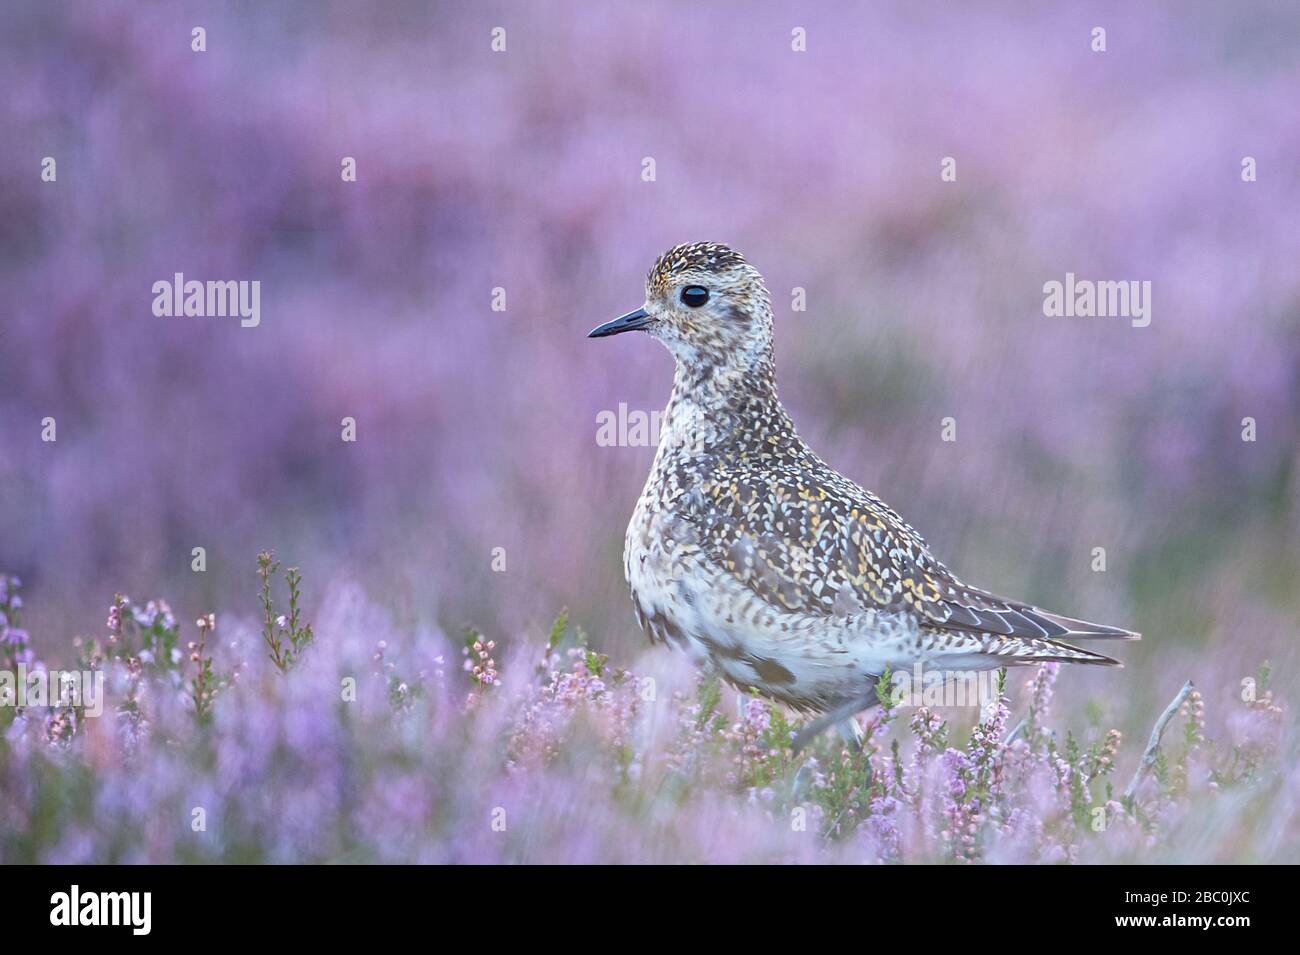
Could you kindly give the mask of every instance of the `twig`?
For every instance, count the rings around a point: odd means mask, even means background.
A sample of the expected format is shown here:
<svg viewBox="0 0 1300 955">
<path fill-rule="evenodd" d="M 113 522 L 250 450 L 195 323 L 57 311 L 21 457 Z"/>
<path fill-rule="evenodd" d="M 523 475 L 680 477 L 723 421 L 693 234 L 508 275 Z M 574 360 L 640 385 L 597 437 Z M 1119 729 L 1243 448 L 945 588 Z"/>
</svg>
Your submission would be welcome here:
<svg viewBox="0 0 1300 955">
<path fill-rule="evenodd" d="M 1125 792 L 1124 798 L 1126 802 L 1131 803 L 1139 785 L 1146 774 L 1155 763 L 1158 757 L 1161 739 L 1168 725 L 1183 703 L 1196 687 L 1189 679 L 1159 717 L 1152 731 L 1149 742 L 1137 769 Z"/>
</svg>

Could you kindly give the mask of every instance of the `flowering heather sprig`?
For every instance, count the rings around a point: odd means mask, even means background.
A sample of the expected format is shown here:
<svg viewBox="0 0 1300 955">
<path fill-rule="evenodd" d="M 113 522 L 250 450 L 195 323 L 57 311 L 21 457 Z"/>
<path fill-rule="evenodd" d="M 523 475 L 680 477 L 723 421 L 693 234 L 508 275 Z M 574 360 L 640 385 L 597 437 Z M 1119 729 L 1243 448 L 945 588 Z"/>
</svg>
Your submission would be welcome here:
<svg viewBox="0 0 1300 955">
<path fill-rule="evenodd" d="M 1204 703 L 1200 690 L 1193 690 L 1180 709 L 1180 714 L 1184 719 L 1184 741 L 1186 750 L 1191 750 L 1204 741 L 1205 735 Z"/>
<path fill-rule="evenodd" d="M 978 796 L 974 794 L 972 786 L 973 769 L 969 755 L 965 751 L 949 748 L 940 758 L 945 771 L 946 786 L 944 812 L 945 827 L 940 833 L 952 857 L 958 861 L 971 862 L 977 858 L 977 839 L 982 807 Z"/>
<path fill-rule="evenodd" d="M 948 725 L 927 707 L 919 707 L 913 715 L 909 727 L 914 743 L 911 760 L 897 787 L 897 792 L 904 803 L 909 806 L 919 825 L 928 831 L 933 831 L 930 802 L 931 796 L 930 787 L 934 757 L 946 750 L 948 743 Z M 896 765 L 901 765 L 901 761 L 896 761 Z"/>
<path fill-rule="evenodd" d="M 263 610 L 263 639 L 268 649 L 268 655 L 282 675 L 287 673 L 298 661 L 305 650 L 314 640 L 312 625 L 302 623 L 301 592 L 302 577 L 297 567 L 289 567 L 284 575 L 289 592 L 289 615 L 276 614 L 272 594 L 272 582 L 280 567 L 271 551 L 259 553 L 257 560 L 257 572 L 261 582 L 259 597 Z"/>
<path fill-rule="evenodd" d="M 696 675 L 693 696 L 681 691 L 675 691 L 672 696 L 673 712 L 676 718 L 677 733 L 668 758 L 670 768 L 679 781 L 697 780 L 700 773 L 715 765 L 714 760 L 700 758 L 705 754 L 712 755 L 720 751 L 728 721 L 720 709 L 722 698 L 721 682 L 714 673 L 702 672 Z M 723 784 L 723 779 L 718 779 L 718 785 Z"/>
<path fill-rule="evenodd" d="M 755 793 L 761 793 L 769 788 L 784 768 L 790 754 L 790 726 L 785 717 L 768 702 L 757 697 L 743 698 L 739 718 L 730 724 L 725 735 L 733 750 L 733 780 L 736 787 Z"/>
<path fill-rule="evenodd" d="M 1271 666 L 1266 660 L 1259 668 L 1252 693 L 1243 692 L 1242 705 L 1231 712 L 1228 721 L 1230 744 L 1224 751 L 1210 741 L 1205 741 L 1213 756 L 1207 773 L 1210 786 L 1216 790 L 1243 786 L 1258 782 L 1263 767 L 1275 761 L 1285 733 L 1284 707 L 1276 702 L 1270 688 Z"/>
<path fill-rule="evenodd" d="M 862 821 L 869 816 L 874 774 L 871 761 L 872 750 L 845 743 L 836 739 L 824 769 L 826 785 L 816 792 L 817 800 L 822 806 L 825 814 L 825 834 L 829 837 L 844 837 L 854 832 Z"/>
<path fill-rule="evenodd" d="M 831 749 L 826 761 L 826 785 L 817 795 L 824 812 L 828 834 L 844 836 L 854 832 L 861 823 L 870 816 L 872 801 L 888 793 L 891 786 L 898 786 L 897 760 L 876 766 L 879 749 L 877 740 L 896 718 L 899 711 L 894 705 L 892 672 L 887 668 L 877 680 L 875 688 L 878 705 L 861 728 L 860 736 L 851 743 L 832 736 Z"/>
<path fill-rule="evenodd" d="M 917 708 L 909 724 L 910 729 L 917 741 L 916 756 L 918 760 L 923 760 L 929 755 L 943 750 L 947 745 L 947 724 L 927 707 L 922 706 Z"/>
<path fill-rule="evenodd" d="M 64 685 L 58 688 L 51 687 L 51 692 L 62 702 L 52 707 L 45 724 L 46 737 L 49 742 L 57 746 L 66 746 L 76 734 L 81 724 L 81 707 L 73 704 L 64 693 L 68 682 L 72 679 L 71 675 L 66 673 L 62 675 Z"/>
<path fill-rule="evenodd" d="M 496 647 L 495 641 L 487 639 L 478 631 L 468 626 L 465 630 L 465 643 L 461 651 L 464 656 L 463 668 L 468 674 L 478 690 L 496 685 L 499 679 L 497 664 L 491 653 Z"/>
<path fill-rule="evenodd" d="M 388 642 L 380 639 L 371 658 L 377 668 L 374 675 L 384 680 L 388 694 L 388 701 L 395 713 L 406 713 L 412 709 L 416 700 L 424 694 L 422 683 L 427 673 L 423 671 L 418 672 L 414 681 L 399 674 L 396 663 L 387 657 Z M 440 665 L 443 658 L 439 656 L 433 662 Z M 442 674 L 439 669 L 436 674 L 440 679 Z"/>
<path fill-rule="evenodd" d="M 1115 760 L 1122 742 L 1122 733 L 1117 729 L 1110 729 L 1103 740 L 1094 749 L 1090 756 L 1088 771 L 1089 778 L 1101 778 L 1112 773 L 1115 767 Z"/>
<path fill-rule="evenodd" d="M 133 603 L 130 597 L 115 593 L 106 622 L 107 633 L 102 645 L 94 642 L 88 651 L 94 659 L 137 659 L 142 665 L 164 671 L 172 671 L 182 663 L 183 656 L 178 646 L 179 628 L 168 602 L 161 600 L 150 600 L 142 607 Z"/>
<path fill-rule="evenodd" d="M 192 641 L 187 645 L 190 652 L 189 660 L 195 665 L 196 672 L 190 686 L 190 697 L 194 706 L 196 716 L 201 722 L 210 718 L 213 701 L 217 690 L 212 657 L 205 652 L 207 636 L 216 630 L 216 614 L 209 613 L 195 620 L 200 635 L 197 641 Z"/>
<path fill-rule="evenodd" d="M 1064 788 L 1068 790 L 1069 806 L 1071 817 L 1076 827 L 1083 827 L 1087 822 L 1092 795 L 1089 786 L 1089 777 L 1086 767 L 1086 758 L 1082 753 L 1078 742 L 1073 733 L 1067 733 L 1063 761 Z"/>
<path fill-rule="evenodd" d="M 123 620 L 123 609 L 129 605 L 129 598 L 119 594 L 115 594 L 109 610 L 106 622 L 106 642 L 112 649 L 120 646 L 122 640 Z"/>
<path fill-rule="evenodd" d="M 1038 667 L 1028 687 L 1029 699 L 1028 712 L 1022 724 L 1012 731 L 1011 738 L 1017 736 L 1022 731 L 1031 748 L 1041 745 L 1042 728 L 1049 713 L 1055 682 L 1059 672 L 1060 664 L 1056 662 L 1048 662 Z"/>
<path fill-rule="evenodd" d="M 903 817 L 907 808 L 907 793 L 903 785 L 898 743 L 895 739 L 892 756 L 881 759 L 881 770 L 877 783 L 873 786 L 866 829 L 876 848 L 876 856 L 872 861 L 883 862 L 899 860 L 902 855 L 903 837 L 902 833 Z"/>
<path fill-rule="evenodd" d="M 941 831 L 954 860 L 966 862 L 976 861 L 979 853 L 978 840 L 980 829 L 986 820 L 1000 816 L 1004 797 L 1002 768 L 1006 750 L 1003 741 L 1009 706 L 1000 680 L 1000 695 L 990 706 L 984 719 L 974 727 L 966 751 L 948 748 L 941 759 L 946 781 L 944 816 L 945 828 Z"/>
<path fill-rule="evenodd" d="M 570 670 L 554 671 L 546 685 L 531 690 L 529 699 L 512 731 L 507 750 L 511 766 L 517 768 L 551 761 L 563 754 L 566 744 L 571 744 L 575 721 L 581 720 L 587 728 L 594 730 L 599 749 L 614 756 L 619 775 L 624 778 L 634 778 L 640 774 L 640 755 L 632 744 L 633 727 L 640 710 L 640 699 L 636 691 L 638 681 L 630 672 L 620 671 L 609 683 L 588 667 L 588 652 L 572 647 L 569 652 Z"/>
<path fill-rule="evenodd" d="M 1256 696 L 1244 702 L 1244 730 L 1242 743 L 1234 747 L 1234 752 L 1242 756 L 1248 768 L 1242 771 L 1247 776 L 1255 764 L 1272 756 L 1280 741 L 1283 725 L 1283 707 L 1275 702 L 1272 691 L 1269 686 L 1271 678 L 1271 665 L 1266 661 L 1260 665 L 1256 680 Z"/>
<path fill-rule="evenodd" d="M 6 669 L 15 670 L 20 662 L 30 667 L 35 661 L 34 654 L 28 645 L 29 641 L 29 633 L 20 626 L 19 617 L 23 603 L 19 590 L 22 583 L 17 576 L 0 575 L 0 664 Z"/>
<path fill-rule="evenodd" d="M 82 667 L 89 669 L 104 669 L 116 679 L 118 687 L 117 702 L 114 708 L 127 751 L 133 751 L 136 743 L 140 738 L 145 724 L 144 716 L 140 703 L 140 697 L 144 687 L 144 668 L 140 658 L 124 653 L 123 630 L 123 611 L 129 609 L 129 598 L 116 594 L 110 607 L 106 624 L 108 632 L 102 643 L 98 640 L 85 641 L 78 646 Z"/>
</svg>

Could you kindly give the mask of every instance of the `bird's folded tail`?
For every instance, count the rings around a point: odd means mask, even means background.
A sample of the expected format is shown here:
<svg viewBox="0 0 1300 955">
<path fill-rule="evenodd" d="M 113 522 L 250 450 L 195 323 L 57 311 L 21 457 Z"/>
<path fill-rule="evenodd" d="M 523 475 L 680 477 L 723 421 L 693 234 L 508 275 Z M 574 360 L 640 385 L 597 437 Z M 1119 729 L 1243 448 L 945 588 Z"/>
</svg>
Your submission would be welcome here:
<svg viewBox="0 0 1300 955">
<path fill-rule="evenodd" d="M 1123 667 L 1121 662 L 1111 657 L 1054 640 L 1028 637 L 1011 637 L 983 634 L 971 634 L 981 642 L 981 655 L 996 657 L 1008 666 L 1037 664 L 1049 662 L 1079 663 Z"/>
<path fill-rule="evenodd" d="M 1140 639 L 1140 634 L 1123 628 L 1109 626 L 1066 616 L 1028 604 L 1007 599 L 954 580 L 950 585 L 951 595 L 928 611 L 931 619 L 940 628 L 960 632 L 979 632 L 1016 638 L 1058 640 L 1082 640 L 1105 639 L 1132 640 Z"/>
<path fill-rule="evenodd" d="M 1135 631 L 1100 624 L 1069 617 L 1035 608 L 1031 611 L 1037 616 L 1065 629 L 1066 633 L 1052 636 L 1070 639 L 1102 639 L 1141 640 L 1141 634 Z"/>
</svg>

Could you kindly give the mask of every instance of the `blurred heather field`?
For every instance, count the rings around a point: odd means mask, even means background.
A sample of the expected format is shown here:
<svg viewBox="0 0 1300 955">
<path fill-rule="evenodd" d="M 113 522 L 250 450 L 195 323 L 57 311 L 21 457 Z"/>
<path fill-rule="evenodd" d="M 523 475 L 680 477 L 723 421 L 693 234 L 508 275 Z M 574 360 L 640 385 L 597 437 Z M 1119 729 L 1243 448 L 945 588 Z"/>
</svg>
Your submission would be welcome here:
<svg viewBox="0 0 1300 955">
<path fill-rule="evenodd" d="M 1262 861 L 1298 858 L 1294 692 L 1300 613 L 1300 476 L 1300 10 L 1291 2 L 914 9 L 914 4 L 481 4 L 7 2 L 0 13 L 0 571 L 22 578 L 21 629 L 6 582 L 6 654 L 66 667 L 91 657 L 109 672 L 111 718 L 0 713 L 0 860 L 271 860 L 584 861 L 895 859 Z M 781 393 L 810 445 L 910 518 L 949 566 L 975 584 L 1145 633 L 1120 651 L 1125 669 L 1057 674 L 1049 724 L 1006 742 L 999 716 L 952 711 L 946 741 L 905 713 L 879 727 L 878 749 L 848 757 L 824 740 L 811 781 L 785 753 L 783 715 L 714 691 L 636 631 L 622 576 L 622 534 L 654 450 L 597 444 L 598 414 L 664 406 L 672 362 L 653 341 L 586 342 L 589 327 L 641 304 L 645 269 L 669 245 L 702 238 L 735 244 L 764 272 L 774 296 Z M 302 570 L 315 639 L 281 676 L 261 643 L 255 555 L 269 548 Z M 187 278 L 261 280 L 261 323 L 153 316 L 153 282 Z M 1043 316 L 1043 284 L 1066 276 L 1152 282 L 1152 322 Z M 1153 722 L 1187 678 L 1198 684 L 1136 806 L 1119 803 Z M 215 611 L 211 713 L 193 713 L 195 618 Z M 493 642 L 500 683 L 482 686 L 461 669 L 464 626 Z M 1007 683 L 1011 725 L 1052 675 L 1025 673 Z M 890 738 L 902 740 L 907 783 L 895 792 L 874 782 L 890 774 Z M 356 715 L 338 706 L 340 673 L 361 681 Z M 988 778 L 990 760 L 1026 781 L 1014 797 Z M 808 804 L 816 840 L 790 833 L 789 810 Z M 189 830 L 190 806 L 220 817 L 202 841 Z M 647 701 L 623 669 L 657 676 L 657 702 Z M 495 806 L 512 814 L 508 841 L 486 825 Z M 950 794 L 932 806 L 916 797 L 926 779 Z M 1264 701 L 1259 672 L 1267 660 L 1276 701 Z M 356 157 L 358 182 L 340 181 L 343 156 Z M 942 157 L 957 158 L 957 182 L 940 181 Z M 192 27 L 206 27 L 207 52 L 190 51 Z M 57 158 L 57 183 L 40 181 L 44 156 Z M 357 419 L 358 441 L 339 440 L 344 416 Z M 1107 28 L 1107 52 L 1089 49 L 1095 25 Z M 207 548 L 207 572 L 191 572 L 193 547 Z M 507 28 L 507 52 L 491 52 L 494 26 Z M 807 28 L 807 52 L 791 51 L 793 27 Z M 57 442 L 41 441 L 43 418 L 57 419 Z M 807 311 L 791 310 L 792 288 L 806 288 Z M 166 598 L 180 630 L 146 599 Z"/>
</svg>

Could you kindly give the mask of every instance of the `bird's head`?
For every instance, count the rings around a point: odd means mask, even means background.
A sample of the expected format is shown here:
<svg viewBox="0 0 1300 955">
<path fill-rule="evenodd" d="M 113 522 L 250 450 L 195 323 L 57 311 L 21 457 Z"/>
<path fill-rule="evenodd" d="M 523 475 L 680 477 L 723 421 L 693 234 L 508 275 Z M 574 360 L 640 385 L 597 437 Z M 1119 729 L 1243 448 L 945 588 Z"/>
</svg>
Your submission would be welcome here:
<svg viewBox="0 0 1300 955">
<path fill-rule="evenodd" d="M 641 329 L 661 341 L 684 368 L 704 372 L 745 369 L 771 363 L 772 315 L 769 295 L 761 275 L 739 253 L 720 243 L 698 243 L 677 246 L 660 256 L 647 276 L 645 302 L 641 307 L 592 330 L 587 337 L 598 338 Z"/>
</svg>

